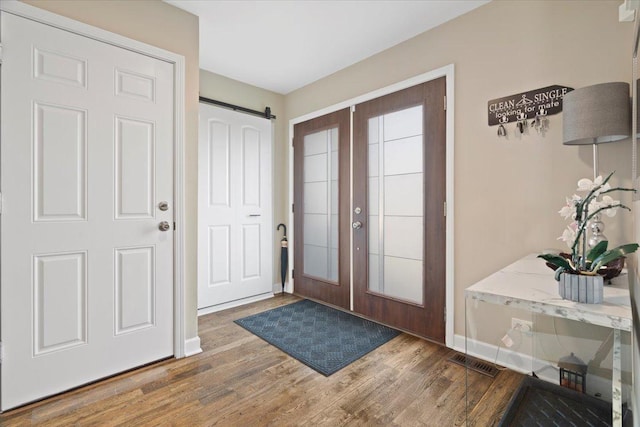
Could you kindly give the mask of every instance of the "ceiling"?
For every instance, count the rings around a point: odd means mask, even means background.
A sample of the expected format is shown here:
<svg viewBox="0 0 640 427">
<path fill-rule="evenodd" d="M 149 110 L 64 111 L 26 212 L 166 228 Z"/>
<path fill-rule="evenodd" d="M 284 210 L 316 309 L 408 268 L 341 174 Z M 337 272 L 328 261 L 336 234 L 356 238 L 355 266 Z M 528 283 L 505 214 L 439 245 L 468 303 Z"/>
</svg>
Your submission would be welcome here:
<svg viewBox="0 0 640 427">
<path fill-rule="evenodd" d="M 433 0 L 411 1 L 400 0 L 278 1 L 166 0 L 164 1 L 200 17 L 200 68 L 246 83 L 282 94 L 288 93 L 362 60 L 484 4 L 490 0 Z"/>
</svg>

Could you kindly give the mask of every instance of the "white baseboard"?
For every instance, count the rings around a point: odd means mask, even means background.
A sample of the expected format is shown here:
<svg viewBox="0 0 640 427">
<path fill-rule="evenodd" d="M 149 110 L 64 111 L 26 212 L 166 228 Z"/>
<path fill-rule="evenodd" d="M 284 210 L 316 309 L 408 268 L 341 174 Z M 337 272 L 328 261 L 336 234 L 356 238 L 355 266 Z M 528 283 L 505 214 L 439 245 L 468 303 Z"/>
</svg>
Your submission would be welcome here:
<svg viewBox="0 0 640 427">
<path fill-rule="evenodd" d="M 277 295 L 277 294 L 281 294 L 283 290 L 281 281 L 273 285 L 273 293 Z M 293 293 L 292 286 L 290 281 L 286 281 L 285 283 L 284 292 L 287 293 Z"/>
<path fill-rule="evenodd" d="M 196 337 L 185 340 L 185 357 L 187 357 L 195 355 L 200 353 L 203 351 L 200 346 L 200 340 L 199 336 L 196 336 Z"/>
<path fill-rule="evenodd" d="M 531 374 L 532 370 L 541 379 L 555 384 L 559 384 L 559 373 L 558 368 L 547 361 L 502 347 L 498 351 L 498 347 L 494 345 L 472 339 L 467 339 L 466 344 L 466 354 L 483 360 L 492 363 L 496 363 L 499 365 L 524 374 Z M 598 398 L 611 402 L 612 393 L 611 378 L 605 378 L 590 374 L 587 377 L 587 394 L 592 395 L 599 394 Z M 465 354 L 465 337 L 461 335 L 455 335 L 453 349 Z M 623 383 L 623 398 L 631 396 L 631 387 L 627 384 Z"/>
<path fill-rule="evenodd" d="M 535 360 L 531 356 L 501 347 L 499 351 L 497 346 L 469 338 L 467 341 L 466 353 L 470 355 L 492 363 L 496 363 L 515 371 L 525 374 L 530 374 L 533 366 L 536 371 L 543 368 L 547 363 L 534 366 L 532 364 Z M 465 354 L 465 337 L 461 335 L 455 335 L 454 340 L 454 349 Z"/>
<path fill-rule="evenodd" d="M 277 295 L 277 294 L 281 294 L 283 290 L 282 284 L 283 283 L 279 282 L 273 284 L 273 293 Z M 291 283 L 287 281 L 286 280 L 284 289 L 285 293 L 291 293 L 289 283 Z"/>
<path fill-rule="evenodd" d="M 270 298 L 274 296 L 273 292 L 266 292 L 268 293 L 261 294 L 254 296 L 246 298 L 233 301 L 226 303 L 208 307 L 198 309 L 198 316 L 200 316 L 216 312 L 250 303 L 259 301 Z"/>
</svg>

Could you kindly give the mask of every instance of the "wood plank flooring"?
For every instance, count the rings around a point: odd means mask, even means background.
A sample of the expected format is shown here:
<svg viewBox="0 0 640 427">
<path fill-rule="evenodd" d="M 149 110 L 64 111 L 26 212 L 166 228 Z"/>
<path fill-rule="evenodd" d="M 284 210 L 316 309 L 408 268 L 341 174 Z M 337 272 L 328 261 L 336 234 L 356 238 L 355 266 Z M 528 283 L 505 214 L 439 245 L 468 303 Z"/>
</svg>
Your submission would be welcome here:
<svg viewBox="0 0 640 427">
<path fill-rule="evenodd" d="M 402 334 L 328 378 L 323 376 L 233 323 L 237 319 L 299 300 L 296 296 L 286 295 L 200 317 L 199 332 L 203 353 L 189 358 L 163 361 L 74 390 L 0 415 L 0 426 L 7 427 L 36 425 L 57 426 L 463 426 L 489 426 L 497 423 L 522 376 L 510 371 L 501 371 L 495 379 L 469 371 L 469 422 L 465 416 L 465 369 L 446 360 L 454 351 L 406 334 Z"/>
</svg>

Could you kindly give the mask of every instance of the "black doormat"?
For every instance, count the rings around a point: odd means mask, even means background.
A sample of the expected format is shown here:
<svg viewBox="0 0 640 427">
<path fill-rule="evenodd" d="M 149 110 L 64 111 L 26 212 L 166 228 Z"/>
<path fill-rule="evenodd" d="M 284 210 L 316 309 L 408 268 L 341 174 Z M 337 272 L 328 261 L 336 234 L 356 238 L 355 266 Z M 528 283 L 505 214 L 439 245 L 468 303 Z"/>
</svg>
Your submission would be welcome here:
<svg viewBox="0 0 640 427">
<path fill-rule="evenodd" d="M 240 319 L 234 322 L 298 360 L 326 376 L 333 374 L 398 335 L 398 331 L 365 319 L 307 300 L 304 300 Z"/>
<path fill-rule="evenodd" d="M 611 426 L 611 404 L 591 396 L 532 377 L 525 377 L 518 389 L 513 396 L 500 422 L 498 427 L 533 426 Z M 631 426 L 631 413 L 623 406 L 623 426 Z"/>
</svg>

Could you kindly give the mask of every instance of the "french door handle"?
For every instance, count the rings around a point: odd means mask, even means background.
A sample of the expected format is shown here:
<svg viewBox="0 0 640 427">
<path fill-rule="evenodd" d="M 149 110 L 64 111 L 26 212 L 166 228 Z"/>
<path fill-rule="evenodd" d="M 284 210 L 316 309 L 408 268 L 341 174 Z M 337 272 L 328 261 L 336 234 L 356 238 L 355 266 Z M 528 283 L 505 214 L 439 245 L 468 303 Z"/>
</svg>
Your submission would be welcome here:
<svg viewBox="0 0 640 427">
<path fill-rule="evenodd" d="M 352 223 L 352 228 L 355 230 L 360 229 L 362 227 L 362 223 L 360 221 L 356 221 Z"/>
</svg>

